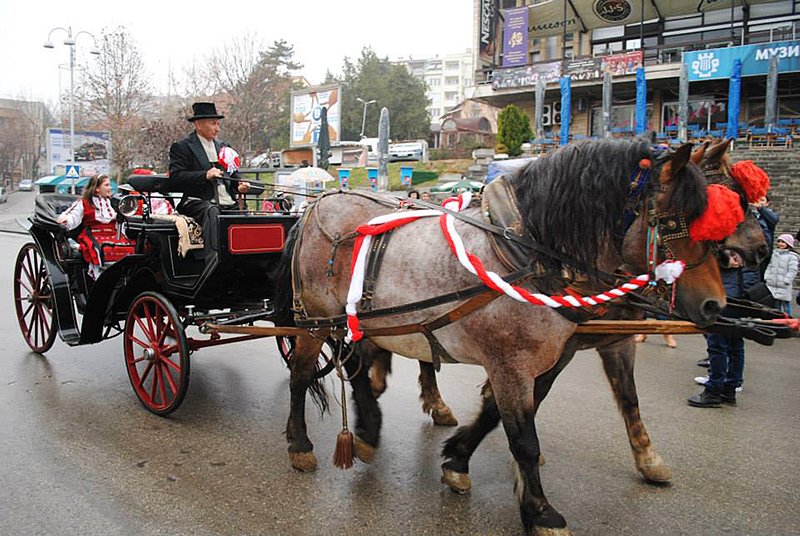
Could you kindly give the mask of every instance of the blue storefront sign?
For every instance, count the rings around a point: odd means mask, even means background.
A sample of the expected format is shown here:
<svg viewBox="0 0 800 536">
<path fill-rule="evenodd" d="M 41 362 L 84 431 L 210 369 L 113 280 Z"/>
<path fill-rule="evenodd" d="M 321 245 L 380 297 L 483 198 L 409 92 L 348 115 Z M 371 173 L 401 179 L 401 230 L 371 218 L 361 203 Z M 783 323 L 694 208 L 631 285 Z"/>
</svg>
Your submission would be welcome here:
<svg viewBox="0 0 800 536">
<path fill-rule="evenodd" d="M 800 71 L 800 40 L 788 41 L 724 48 L 701 50 L 684 53 L 684 62 L 686 66 L 689 81 L 697 81 L 729 78 L 732 72 L 735 60 L 739 59 L 742 63 L 741 77 L 767 75 L 769 68 L 770 59 L 773 55 L 778 57 L 778 73 Z"/>
</svg>

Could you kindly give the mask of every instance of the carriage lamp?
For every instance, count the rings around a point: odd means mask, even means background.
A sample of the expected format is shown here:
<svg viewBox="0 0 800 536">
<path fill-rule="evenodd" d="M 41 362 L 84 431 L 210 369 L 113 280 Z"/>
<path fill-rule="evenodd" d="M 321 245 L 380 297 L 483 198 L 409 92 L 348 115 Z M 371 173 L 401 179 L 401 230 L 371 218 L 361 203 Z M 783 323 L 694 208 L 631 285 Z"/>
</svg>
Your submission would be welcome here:
<svg viewBox="0 0 800 536">
<path fill-rule="evenodd" d="M 126 217 L 130 217 L 136 215 L 139 206 L 139 202 L 143 197 L 136 195 L 124 195 L 119 201 L 118 209 L 118 213 L 119 213 Z"/>
</svg>

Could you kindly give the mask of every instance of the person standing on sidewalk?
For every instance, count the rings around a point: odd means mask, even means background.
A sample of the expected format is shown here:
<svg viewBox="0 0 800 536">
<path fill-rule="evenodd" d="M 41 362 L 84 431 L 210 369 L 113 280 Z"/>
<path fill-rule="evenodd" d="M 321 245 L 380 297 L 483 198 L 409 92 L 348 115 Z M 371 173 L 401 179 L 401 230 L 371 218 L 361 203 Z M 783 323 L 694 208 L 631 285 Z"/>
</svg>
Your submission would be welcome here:
<svg viewBox="0 0 800 536">
<path fill-rule="evenodd" d="M 743 384 L 745 354 L 744 339 L 740 337 L 725 336 L 709 332 L 706 336 L 708 358 L 710 363 L 708 380 L 705 384 L 704 391 L 689 398 L 688 402 L 689 406 L 704 408 L 711 407 L 718 408 L 723 403 L 736 406 L 736 389 Z M 728 297 L 737 298 L 743 297 L 745 289 L 758 282 L 759 276 L 758 271 L 743 269 L 740 256 L 734 253 L 731 257 L 730 267 L 721 269 L 722 280 Z"/>
<path fill-rule="evenodd" d="M 792 284 L 798 272 L 799 257 L 794 251 L 795 240 L 790 234 L 781 234 L 777 239 L 771 259 L 766 269 L 764 279 L 767 286 L 775 299 L 775 308 L 792 316 L 791 306 L 792 300 Z"/>
</svg>

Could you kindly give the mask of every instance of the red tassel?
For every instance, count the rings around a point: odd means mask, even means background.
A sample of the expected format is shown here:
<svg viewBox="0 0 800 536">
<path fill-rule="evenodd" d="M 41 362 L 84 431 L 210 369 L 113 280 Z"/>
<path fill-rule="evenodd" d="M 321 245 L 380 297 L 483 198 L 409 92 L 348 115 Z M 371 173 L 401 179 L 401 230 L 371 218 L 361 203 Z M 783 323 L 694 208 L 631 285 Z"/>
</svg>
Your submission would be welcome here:
<svg viewBox="0 0 800 536">
<path fill-rule="evenodd" d="M 744 220 L 744 214 L 737 194 L 722 185 L 712 184 L 707 187 L 708 206 L 704 213 L 692 222 L 689 228 L 691 238 L 695 241 L 717 241 L 722 240 L 731 235 L 739 224 Z"/>
<path fill-rule="evenodd" d="M 755 203 L 765 196 L 770 187 L 770 179 L 764 170 L 759 167 L 751 160 L 745 160 L 736 163 L 731 166 L 731 174 L 733 177 L 742 188 L 749 203 Z"/>
<path fill-rule="evenodd" d="M 338 434 L 337 438 L 336 445 L 333 457 L 333 462 L 335 466 L 341 469 L 348 469 L 354 466 L 354 438 L 352 433 L 348 429 L 344 429 Z"/>
</svg>

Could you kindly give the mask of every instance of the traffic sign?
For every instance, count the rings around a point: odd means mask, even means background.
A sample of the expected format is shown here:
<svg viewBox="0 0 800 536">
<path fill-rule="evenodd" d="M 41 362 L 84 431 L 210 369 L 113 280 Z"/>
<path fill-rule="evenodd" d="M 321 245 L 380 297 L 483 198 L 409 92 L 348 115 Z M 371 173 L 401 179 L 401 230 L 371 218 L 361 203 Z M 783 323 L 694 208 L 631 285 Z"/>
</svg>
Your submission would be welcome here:
<svg viewBox="0 0 800 536">
<path fill-rule="evenodd" d="M 65 178 L 70 179 L 80 179 L 80 165 L 69 165 L 66 169 Z"/>
</svg>

